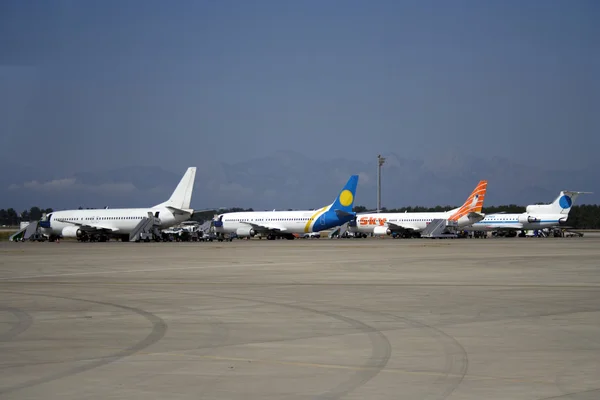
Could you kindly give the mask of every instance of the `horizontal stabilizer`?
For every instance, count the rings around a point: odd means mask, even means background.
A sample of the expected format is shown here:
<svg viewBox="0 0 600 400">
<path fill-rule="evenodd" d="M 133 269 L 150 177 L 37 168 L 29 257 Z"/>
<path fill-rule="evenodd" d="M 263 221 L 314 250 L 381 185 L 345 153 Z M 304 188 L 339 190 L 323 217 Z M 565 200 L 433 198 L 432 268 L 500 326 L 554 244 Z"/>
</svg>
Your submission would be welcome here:
<svg viewBox="0 0 600 400">
<path fill-rule="evenodd" d="M 166 206 L 166 208 L 170 210 L 174 215 L 182 215 L 187 214 L 191 215 L 195 212 L 194 211 L 193 209 L 182 209 L 170 206 Z"/>
<path fill-rule="evenodd" d="M 334 210 L 337 216 L 340 218 L 351 216 L 356 216 L 356 213 L 352 212 L 342 211 L 344 210 L 335 209 L 337 210 Z"/>
<path fill-rule="evenodd" d="M 485 216 L 485 214 L 476 212 L 471 212 L 466 216 L 470 219 L 476 219 L 480 220 L 484 218 Z"/>
</svg>

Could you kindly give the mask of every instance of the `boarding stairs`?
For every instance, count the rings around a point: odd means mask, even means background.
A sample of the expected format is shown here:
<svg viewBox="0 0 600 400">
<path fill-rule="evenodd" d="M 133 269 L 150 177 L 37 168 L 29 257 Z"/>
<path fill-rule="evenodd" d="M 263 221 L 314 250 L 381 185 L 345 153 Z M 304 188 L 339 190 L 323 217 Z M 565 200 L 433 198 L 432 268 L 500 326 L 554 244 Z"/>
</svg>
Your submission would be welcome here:
<svg viewBox="0 0 600 400">
<path fill-rule="evenodd" d="M 38 221 L 33 221 L 9 237 L 9 241 L 20 241 L 33 240 L 38 237 Z"/>
<path fill-rule="evenodd" d="M 211 220 L 207 220 L 209 221 L 206 221 L 198 227 L 198 231 L 200 231 L 204 233 L 205 234 L 209 233 L 210 230 L 213 225 L 213 221 Z"/>
<path fill-rule="evenodd" d="M 148 212 L 148 217 L 144 217 L 132 231 L 129 236 L 129 241 L 133 241 L 137 242 L 141 240 L 150 241 L 148 240 L 159 238 L 161 237 L 160 228 L 160 218 L 153 216 L 151 212 Z"/>
<path fill-rule="evenodd" d="M 328 238 L 332 239 L 332 238 L 336 237 L 338 238 L 342 238 L 344 234 L 348 231 L 349 223 L 346 223 L 342 225 L 335 228 L 328 234 Z"/>
<path fill-rule="evenodd" d="M 428 238 L 436 238 L 453 237 L 457 237 L 456 232 L 458 225 L 456 221 L 452 221 L 444 219 L 433 219 L 421 233 L 421 237 Z"/>
</svg>

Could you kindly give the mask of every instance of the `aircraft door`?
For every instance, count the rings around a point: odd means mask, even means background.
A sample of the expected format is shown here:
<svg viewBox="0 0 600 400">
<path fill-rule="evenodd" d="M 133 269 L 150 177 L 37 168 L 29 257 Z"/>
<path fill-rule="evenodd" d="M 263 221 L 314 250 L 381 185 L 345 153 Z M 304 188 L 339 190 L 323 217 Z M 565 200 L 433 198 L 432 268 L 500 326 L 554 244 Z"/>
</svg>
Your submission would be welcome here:
<svg viewBox="0 0 600 400">
<path fill-rule="evenodd" d="M 320 216 L 319 220 L 319 224 L 322 228 L 323 227 L 326 225 L 326 213 L 324 213 Z"/>
</svg>

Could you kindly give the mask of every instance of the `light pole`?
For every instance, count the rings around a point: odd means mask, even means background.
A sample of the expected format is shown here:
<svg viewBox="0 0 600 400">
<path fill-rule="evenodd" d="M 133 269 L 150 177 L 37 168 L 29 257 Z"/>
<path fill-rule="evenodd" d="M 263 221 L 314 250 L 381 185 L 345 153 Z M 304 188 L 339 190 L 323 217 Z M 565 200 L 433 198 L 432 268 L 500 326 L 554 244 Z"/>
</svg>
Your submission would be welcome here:
<svg viewBox="0 0 600 400">
<path fill-rule="evenodd" d="M 385 158 L 380 155 L 377 156 L 378 160 L 378 170 L 377 177 L 378 175 L 377 190 L 377 212 L 379 213 L 381 210 L 381 168 L 385 161 Z"/>
</svg>

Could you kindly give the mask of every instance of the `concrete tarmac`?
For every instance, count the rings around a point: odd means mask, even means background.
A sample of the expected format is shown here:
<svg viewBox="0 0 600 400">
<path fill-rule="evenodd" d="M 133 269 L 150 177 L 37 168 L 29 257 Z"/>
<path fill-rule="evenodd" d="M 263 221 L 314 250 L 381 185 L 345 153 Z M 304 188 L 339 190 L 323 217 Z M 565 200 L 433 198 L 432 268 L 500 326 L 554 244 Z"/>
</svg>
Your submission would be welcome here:
<svg viewBox="0 0 600 400">
<path fill-rule="evenodd" d="M 600 399 L 600 237 L 585 238 L 434 240 L 329 239 L 198 243 L 0 243 L 0 399 L 459 399 L 550 399 L 577 400 Z"/>
</svg>

